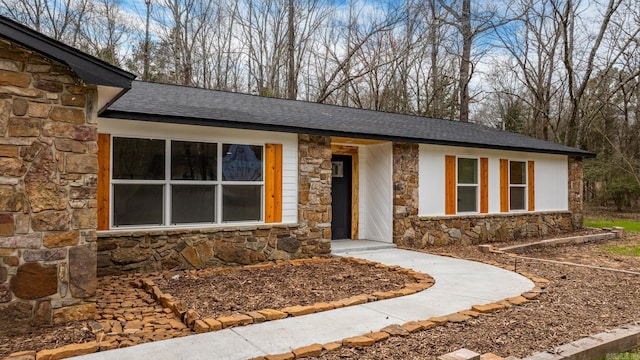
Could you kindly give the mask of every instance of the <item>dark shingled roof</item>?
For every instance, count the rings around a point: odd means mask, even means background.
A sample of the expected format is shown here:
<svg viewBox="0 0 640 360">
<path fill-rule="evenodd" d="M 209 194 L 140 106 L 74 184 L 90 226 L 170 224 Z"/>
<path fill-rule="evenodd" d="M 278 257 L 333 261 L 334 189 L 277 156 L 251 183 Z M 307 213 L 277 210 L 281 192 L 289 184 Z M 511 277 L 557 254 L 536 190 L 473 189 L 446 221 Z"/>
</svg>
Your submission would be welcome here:
<svg viewBox="0 0 640 360">
<path fill-rule="evenodd" d="M 125 89 L 129 89 L 135 76 L 132 74 L 99 59 L 28 28 L 6 17 L 0 15 L 0 38 L 6 38 L 27 48 L 33 50 L 68 66 L 74 70 L 82 80 L 89 84 L 109 86 Z"/>
<path fill-rule="evenodd" d="M 286 132 L 301 133 L 431 144 L 485 148 L 591 157 L 592 153 L 558 144 L 499 130 L 478 124 L 367 110 L 308 102 L 272 98 L 236 93 L 162 84 L 134 81 L 131 90 L 111 105 L 101 116 L 105 117 L 149 121 Z"/>
</svg>

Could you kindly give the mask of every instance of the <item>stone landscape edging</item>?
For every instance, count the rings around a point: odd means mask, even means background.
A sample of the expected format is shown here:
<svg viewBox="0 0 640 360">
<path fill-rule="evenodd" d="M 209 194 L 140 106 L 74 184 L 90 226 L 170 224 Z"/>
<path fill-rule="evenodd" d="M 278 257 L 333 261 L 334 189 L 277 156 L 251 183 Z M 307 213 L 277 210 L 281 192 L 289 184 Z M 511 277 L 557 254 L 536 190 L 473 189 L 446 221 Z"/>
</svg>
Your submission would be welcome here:
<svg viewBox="0 0 640 360">
<path fill-rule="evenodd" d="M 555 238 L 529 243 L 516 245 L 500 248 L 499 251 L 511 253 L 521 253 L 529 249 L 533 249 L 551 246 L 574 244 L 578 244 L 590 242 L 601 241 L 620 238 L 624 236 L 624 228 L 614 228 L 614 230 L 610 232 L 606 232 L 595 234 L 580 235 L 576 236 L 560 238 Z"/>
<path fill-rule="evenodd" d="M 525 358 L 522 360 L 565 360 L 596 359 L 605 358 L 606 354 L 618 353 L 632 350 L 640 347 L 640 323 L 634 324 L 627 324 L 611 330 L 603 332 L 568 343 L 554 348 L 553 353 L 548 351 L 540 352 Z"/>
<path fill-rule="evenodd" d="M 317 303 L 311 306 L 292 306 L 278 310 L 266 309 L 250 312 L 253 316 L 247 315 L 248 319 L 242 316 L 248 313 L 237 313 L 227 317 L 224 322 L 217 319 L 201 319 L 195 310 L 187 309 L 183 301 L 175 299 L 172 295 L 162 292 L 152 279 L 146 278 L 135 281 L 131 284 L 146 291 L 159 303 L 166 309 L 170 310 L 188 327 L 196 333 L 220 330 L 224 328 L 242 326 L 260 322 L 274 320 L 324 311 L 380 300 L 393 298 L 412 294 L 428 289 L 436 283 L 430 275 L 397 266 L 391 266 L 367 260 L 350 257 L 340 257 L 339 261 L 349 262 L 376 267 L 405 274 L 416 280 L 416 283 L 409 283 L 399 290 L 357 295 L 348 298 L 326 303 Z M 113 349 L 109 341 L 92 341 L 84 343 L 67 345 L 54 349 L 46 349 L 38 351 L 21 351 L 10 354 L 2 360 L 56 360 L 76 356 L 84 355 Z M 222 273 L 240 270 L 257 270 L 290 264 L 296 266 L 313 263 L 320 263 L 339 259 L 327 257 L 314 257 L 306 259 L 282 260 L 259 264 L 247 265 L 240 267 L 226 267 L 202 270 L 186 270 L 190 271 L 208 271 Z M 262 312 L 270 316 L 265 316 Z"/>
<path fill-rule="evenodd" d="M 133 285 L 145 290 L 165 308 L 170 310 L 188 327 L 196 333 L 201 333 L 220 330 L 231 327 L 243 326 L 290 317 L 299 316 L 351 306 L 413 294 L 427 289 L 434 285 L 435 281 L 430 275 L 397 266 L 391 266 L 367 260 L 350 257 L 341 257 L 339 261 L 350 262 L 398 272 L 412 278 L 417 283 L 406 283 L 403 288 L 396 290 L 357 295 L 335 301 L 316 303 L 312 305 L 299 305 L 286 307 L 278 310 L 274 309 L 265 309 L 247 312 L 238 312 L 228 316 L 223 316 L 216 318 L 202 318 L 198 312 L 192 309 L 188 309 L 184 301 L 177 299 L 172 295 L 164 292 L 155 284 L 151 278 L 140 279 Z M 298 266 L 308 264 L 336 261 L 336 258 L 325 257 L 325 258 L 314 257 L 306 259 L 284 260 L 259 264 L 247 265 L 240 267 L 230 267 L 202 270 L 186 270 L 195 272 L 202 271 L 207 271 L 213 274 L 242 270 L 258 270 L 287 265 Z"/>
<path fill-rule="evenodd" d="M 335 351 L 342 347 L 361 348 L 371 346 L 395 336 L 407 336 L 412 333 L 429 330 L 437 326 L 444 325 L 449 322 L 456 323 L 464 322 L 473 318 L 505 309 L 509 307 L 521 305 L 537 298 L 541 295 L 549 282 L 548 280 L 529 273 L 518 271 L 514 266 L 481 259 L 466 259 L 466 260 L 479 262 L 498 267 L 510 271 L 514 271 L 532 281 L 535 285 L 531 290 L 524 292 L 519 296 L 506 298 L 498 301 L 479 305 L 474 305 L 469 309 L 446 315 L 418 321 L 410 321 L 403 324 L 394 324 L 386 326 L 378 331 L 356 336 L 348 337 L 341 340 L 324 344 L 314 344 L 294 349 L 290 352 L 278 354 L 272 354 L 255 357 L 248 360 L 289 360 L 314 357 L 320 356 L 324 352 Z M 431 254 L 433 253 L 423 249 L 417 249 L 398 246 L 399 249 L 414 251 Z M 436 255 L 460 259 L 464 258 L 450 254 L 445 253 Z"/>
<path fill-rule="evenodd" d="M 514 265 L 507 265 L 484 259 L 465 259 L 492 265 L 510 271 L 514 271 L 534 282 L 536 286 L 518 296 L 487 304 L 475 305 L 470 309 L 447 315 L 420 321 L 411 321 L 401 325 L 395 324 L 386 327 L 377 332 L 341 339 L 343 340 L 324 344 L 315 344 L 294 349 L 288 353 L 260 356 L 250 360 L 286 360 L 319 356 L 324 351 L 334 351 L 343 346 L 356 347 L 366 347 L 387 339 L 392 336 L 405 336 L 413 332 L 422 331 L 451 322 L 462 322 L 481 315 L 501 310 L 514 305 L 521 305 L 540 296 L 549 281 L 531 274 L 517 270 Z M 81 344 L 72 344 L 56 349 L 49 349 L 38 351 L 22 351 L 8 355 L 2 360 L 51 360 L 93 353 L 101 350 L 100 342 L 95 341 Z M 523 248 L 527 245 L 548 246 L 580 243 L 617 238 L 621 238 L 623 232 L 604 233 L 611 237 L 603 238 L 596 234 L 545 240 L 534 243 L 524 244 Z M 300 259 L 242 266 L 238 269 L 257 269 L 287 264 L 298 264 L 325 259 L 316 257 L 309 259 Z M 390 266 L 352 257 L 342 257 L 342 261 L 351 261 L 364 264 L 377 264 L 390 270 L 404 271 L 408 274 L 412 273 L 426 275 L 409 269 L 405 269 L 398 266 Z M 539 358 L 530 357 L 525 360 L 546 360 L 575 359 L 575 357 L 547 357 L 558 355 L 542 352 Z M 623 327 L 592 336 L 558 347 L 573 346 L 602 335 L 614 333 Z M 488 250 L 495 253 L 504 253 L 509 248 L 504 248 L 497 250 L 489 245 Z M 403 247 L 397 247 L 401 249 L 433 254 L 426 250 Z M 151 286 L 152 296 L 155 284 L 144 282 L 139 283 L 142 288 Z M 460 259 L 464 258 L 452 254 L 444 253 L 437 253 L 437 255 Z M 227 267 L 216 270 L 223 271 L 231 271 L 237 269 Z M 640 330 L 637 331 L 637 343 L 640 342 Z M 186 316 L 183 320 L 188 327 Z M 286 313 L 286 317 L 296 315 Z M 612 341 L 626 341 L 622 340 L 613 339 Z M 185 309 L 183 316 L 187 313 Z M 408 294 L 396 295 L 403 296 Z"/>
</svg>

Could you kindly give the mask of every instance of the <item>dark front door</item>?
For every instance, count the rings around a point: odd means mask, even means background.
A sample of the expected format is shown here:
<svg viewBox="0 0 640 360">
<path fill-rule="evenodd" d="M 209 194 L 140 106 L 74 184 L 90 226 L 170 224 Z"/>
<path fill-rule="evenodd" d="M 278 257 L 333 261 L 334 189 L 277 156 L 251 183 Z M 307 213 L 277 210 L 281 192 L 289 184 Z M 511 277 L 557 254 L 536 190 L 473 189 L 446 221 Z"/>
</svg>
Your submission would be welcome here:
<svg viewBox="0 0 640 360">
<path fill-rule="evenodd" d="M 349 155 L 332 155 L 332 239 L 351 239 L 352 195 L 352 157 Z"/>
</svg>

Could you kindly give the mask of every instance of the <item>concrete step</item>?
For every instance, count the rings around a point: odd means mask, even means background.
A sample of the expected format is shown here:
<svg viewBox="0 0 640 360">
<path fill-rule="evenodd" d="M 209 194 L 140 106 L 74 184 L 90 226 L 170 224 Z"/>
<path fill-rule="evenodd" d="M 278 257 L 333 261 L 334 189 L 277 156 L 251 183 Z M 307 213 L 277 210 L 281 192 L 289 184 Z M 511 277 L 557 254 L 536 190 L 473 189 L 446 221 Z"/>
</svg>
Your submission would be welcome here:
<svg viewBox="0 0 640 360">
<path fill-rule="evenodd" d="M 331 244 L 332 254 L 338 256 L 347 254 L 353 252 L 384 249 L 391 248 L 396 248 L 396 244 L 384 242 L 369 240 L 351 240 L 348 239 L 344 240 L 333 240 Z"/>
</svg>

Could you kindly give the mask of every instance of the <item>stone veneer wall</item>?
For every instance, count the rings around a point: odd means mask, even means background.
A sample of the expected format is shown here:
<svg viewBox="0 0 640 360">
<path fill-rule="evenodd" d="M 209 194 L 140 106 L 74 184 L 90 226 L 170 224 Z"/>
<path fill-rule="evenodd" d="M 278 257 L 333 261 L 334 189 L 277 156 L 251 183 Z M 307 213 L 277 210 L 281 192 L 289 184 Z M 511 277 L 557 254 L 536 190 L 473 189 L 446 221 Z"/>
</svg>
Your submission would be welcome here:
<svg viewBox="0 0 640 360">
<path fill-rule="evenodd" d="M 132 272 L 143 272 L 172 269 L 196 269 L 227 265 L 250 264 L 268 260 L 284 260 L 308 257 L 330 253 L 331 226 L 330 222 L 331 206 L 331 151 L 330 138 L 304 135 L 300 135 L 298 147 L 300 164 L 299 175 L 298 224 L 265 224 L 249 226 L 229 226 L 200 229 L 161 229 L 150 231 L 108 231 L 100 232 L 98 242 L 98 276 Z"/>
<path fill-rule="evenodd" d="M 316 136 L 300 134 L 298 138 L 299 164 L 298 174 L 298 217 L 299 227 L 296 233 L 298 238 L 316 247 L 315 251 L 319 254 L 328 254 L 331 250 L 331 228 L 332 198 L 331 191 L 332 169 L 331 156 L 332 158 L 331 138 L 327 136 Z"/>
<path fill-rule="evenodd" d="M 433 245 L 457 244 L 466 245 L 512 240 L 520 238 L 542 236 L 569 232 L 582 226 L 582 167 L 580 158 L 569 158 L 569 212 L 539 212 L 518 214 L 514 213 L 477 215 L 429 217 L 418 216 L 418 196 L 419 146 L 415 144 L 393 143 L 394 184 L 393 193 L 394 203 L 393 240 L 397 245 L 418 248 L 423 248 Z"/>
<path fill-rule="evenodd" d="M 414 221 L 418 214 L 419 194 L 418 190 L 419 178 L 419 148 L 418 144 L 393 143 L 393 236 L 393 242 L 399 245 L 411 242 L 416 236 L 414 228 Z"/>
<path fill-rule="evenodd" d="M 530 237 L 536 237 L 554 234 L 566 233 L 573 230 L 570 212 L 535 212 L 537 213 L 473 215 L 440 217 L 416 217 L 412 220 L 414 237 L 402 237 L 398 245 L 419 248 L 425 248 L 432 245 L 445 245 L 449 244 L 470 245 L 507 241 Z"/>
<path fill-rule="evenodd" d="M 0 41 L 0 323 L 19 327 L 26 324 L 60 323 L 73 320 L 93 318 L 95 310 L 96 270 L 96 234 L 97 130 L 94 106 L 97 96 L 95 87 L 85 85 L 69 68 L 6 41 Z"/>
<path fill-rule="evenodd" d="M 578 157 L 569 157 L 568 165 L 569 197 L 569 210 L 572 214 L 571 220 L 572 220 L 574 228 L 581 228 L 583 225 L 583 191 L 584 187 L 583 180 L 583 167 L 582 158 Z"/>
</svg>

